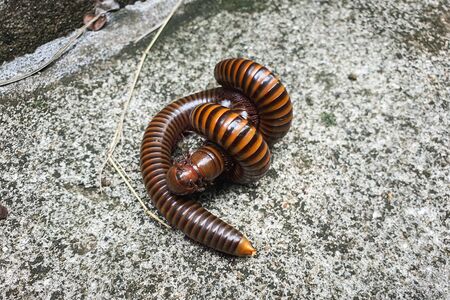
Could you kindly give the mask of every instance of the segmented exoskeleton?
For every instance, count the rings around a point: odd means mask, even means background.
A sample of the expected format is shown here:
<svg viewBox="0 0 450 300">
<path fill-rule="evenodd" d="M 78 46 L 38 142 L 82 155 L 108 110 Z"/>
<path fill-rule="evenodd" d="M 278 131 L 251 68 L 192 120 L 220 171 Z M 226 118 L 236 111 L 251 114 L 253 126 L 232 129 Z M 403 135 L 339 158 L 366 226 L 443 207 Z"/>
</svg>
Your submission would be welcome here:
<svg viewBox="0 0 450 300">
<path fill-rule="evenodd" d="M 170 104 L 155 116 L 146 129 L 141 148 L 141 170 L 148 194 L 159 211 L 172 225 L 178 228 L 191 238 L 207 246 L 226 253 L 240 256 L 251 255 L 257 252 L 243 234 L 205 209 L 197 202 L 178 195 L 191 193 L 197 190 L 205 182 L 210 182 L 223 172 L 227 172 L 230 179 L 236 182 L 248 183 L 258 179 L 265 174 L 269 167 L 270 159 L 270 146 L 285 135 L 290 127 L 292 119 L 292 105 L 286 89 L 276 76 L 265 67 L 248 59 L 237 58 L 220 61 L 215 68 L 215 78 L 222 87 L 201 92 L 182 98 Z M 172 166 L 172 152 L 181 134 L 187 130 L 192 130 L 205 136 L 211 143 L 205 145 L 196 151 L 183 163 Z"/>
</svg>

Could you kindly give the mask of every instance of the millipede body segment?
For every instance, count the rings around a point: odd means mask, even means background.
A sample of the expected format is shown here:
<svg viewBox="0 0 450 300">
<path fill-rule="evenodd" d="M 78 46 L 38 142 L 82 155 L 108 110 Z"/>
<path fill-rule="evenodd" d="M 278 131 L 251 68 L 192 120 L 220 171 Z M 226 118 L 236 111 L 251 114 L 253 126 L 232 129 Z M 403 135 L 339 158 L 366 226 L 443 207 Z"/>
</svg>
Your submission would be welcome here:
<svg viewBox="0 0 450 300">
<path fill-rule="evenodd" d="M 256 251 L 243 234 L 205 209 L 197 202 L 180 195 L 185 195 L 203 189 L 205 185 L 224 173 L 233 181 L 243 183 L 255 181 L 265 174 L 269 167 L 271 154 L 268 147 L 286 134 L 290 127 L 292 119 L 292 105 L 286 90 L 279 80 L 266 68 L 248 59 L 237 58 L 224 60 L 217 64 L 214 72 L 216 79 L 223 87 L 204 91 L 182 98 L 168 105 L 153 118 L 146 130 L 141 147 L 141 171 L 148 194 L 159 211 L 173 226 L 178 228 L 191 238 L 207 246 L 232 255 L 242 256 L 253 255 Z M 173 164 L 171 155 L 181 134 L 187 130 L 192 130 L 206 137 L 209 142 L 192 153 L 186 161 Z"/>
</svg>

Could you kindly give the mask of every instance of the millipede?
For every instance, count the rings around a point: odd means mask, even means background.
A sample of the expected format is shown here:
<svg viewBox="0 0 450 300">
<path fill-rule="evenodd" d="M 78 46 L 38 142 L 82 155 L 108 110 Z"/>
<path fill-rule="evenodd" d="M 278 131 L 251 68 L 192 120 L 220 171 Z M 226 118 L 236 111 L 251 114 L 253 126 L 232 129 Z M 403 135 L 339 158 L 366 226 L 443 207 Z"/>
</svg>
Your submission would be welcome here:
<svg viewBox="0 0 450 300">
<path fill-rule="evenodd" d="M 242 256 L 254 255 L 256 251 L 246 237 L 239 231 L 204 208 L 196 201 L 190 199 L 187 195 L 202 190 L 218 178 L 226 178 L 237 183 L 247 183 L 259 180 L 268 170 L 271 159 L 270 147 L 285 135 L 290 128 L 293 116 L 292 103 L 284 85 L 280 81 L 269 69 L 251 60 L 242 58 L 220 60 L 214 70 L 214 75 L 220 87 L 199 92 L 179 99 L 163 108 L 150 122 L 144 134 L 141 146 L 140 162 L 143 180 L 147 191 L 154 205 L 169 223 L 183 232 L 190 238 L 206 246 L 231 255 Z M 182 134 L 187 131 L 192 131 L 206 138 L 206 143 L 193 152 L 184 160 L 174 163 L 172 157 L 172 153 Z"/>
</svg>

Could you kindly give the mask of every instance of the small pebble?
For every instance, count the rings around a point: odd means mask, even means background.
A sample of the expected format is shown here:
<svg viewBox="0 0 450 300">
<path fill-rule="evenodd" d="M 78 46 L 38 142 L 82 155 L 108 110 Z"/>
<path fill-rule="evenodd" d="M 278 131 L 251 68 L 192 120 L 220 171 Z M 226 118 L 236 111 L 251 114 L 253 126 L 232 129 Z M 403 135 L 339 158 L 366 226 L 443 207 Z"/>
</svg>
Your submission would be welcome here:
<svg viewBox="0 0 450 300">
<path fill-rule="evenodd" d="M 6 207 L 0 204 L 0 220 L 6 219 L 8 215 L 8 211 Z"/>
<path fill-rule="evenodd" d="M 101 179 L 101 183 L 102 187 L 107 187 L 111 185 L 111 180 L 108 178 L 104 177 Z"/>
<path fill-rule="evenodd" d="M 356 81 L 357 79 L 357 75 L 355 73 L 351 73 L 348 75 L 348 79 L 353 80 L 351 81 Z"/>
</svg>

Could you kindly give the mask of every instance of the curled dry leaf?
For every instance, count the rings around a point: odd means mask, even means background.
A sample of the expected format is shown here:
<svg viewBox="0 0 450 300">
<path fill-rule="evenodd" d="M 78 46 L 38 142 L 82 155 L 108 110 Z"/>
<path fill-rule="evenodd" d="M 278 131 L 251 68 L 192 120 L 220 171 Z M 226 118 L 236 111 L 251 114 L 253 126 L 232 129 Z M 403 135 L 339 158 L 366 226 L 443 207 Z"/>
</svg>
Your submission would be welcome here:
<svg viewBox="0 0 450 300">
<path fill-rule="evenodd" d="M 107 19 L 106 15 L 102 15 L 92 24 L 87 28 L 90 30 L 97 31 L 104 27 L 107 21 Z M 83 20 L 84 24 L 88 24 L 96 15 L 92 13 L 88 13 L 84 16 Z"/>
<path fill-rule="evenodd" d="M 6 207 L 0 204 L 0 220 L 5 219 L 6 219 L 8 215 L 8 211 Z"/>
</svg>

